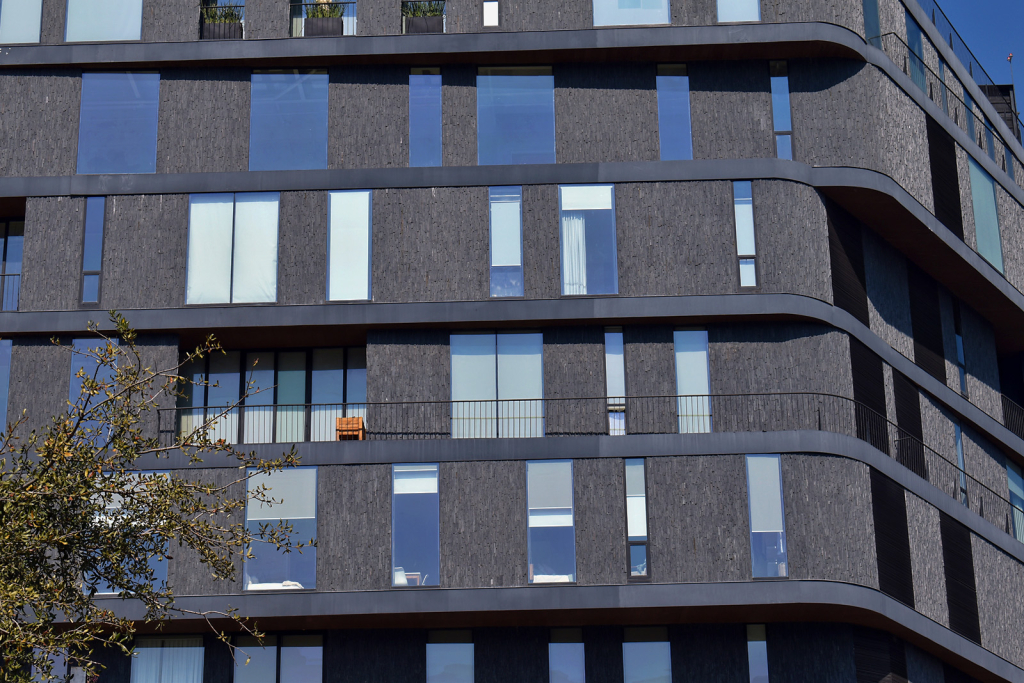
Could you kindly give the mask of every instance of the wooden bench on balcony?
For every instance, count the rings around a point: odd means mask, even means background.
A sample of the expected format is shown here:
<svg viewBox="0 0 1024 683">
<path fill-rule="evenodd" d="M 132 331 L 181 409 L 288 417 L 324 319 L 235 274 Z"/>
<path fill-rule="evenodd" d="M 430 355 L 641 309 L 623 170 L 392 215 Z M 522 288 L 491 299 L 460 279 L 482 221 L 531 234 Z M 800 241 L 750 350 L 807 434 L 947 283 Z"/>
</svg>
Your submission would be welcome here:
<svg viewBox="0 0 1024 683">
<path fill-rule="evenodd" d="M 336 421 L 336 440 L 365 440 L 365 427 L 362 417 L 338 417 Z"/>
</svg>

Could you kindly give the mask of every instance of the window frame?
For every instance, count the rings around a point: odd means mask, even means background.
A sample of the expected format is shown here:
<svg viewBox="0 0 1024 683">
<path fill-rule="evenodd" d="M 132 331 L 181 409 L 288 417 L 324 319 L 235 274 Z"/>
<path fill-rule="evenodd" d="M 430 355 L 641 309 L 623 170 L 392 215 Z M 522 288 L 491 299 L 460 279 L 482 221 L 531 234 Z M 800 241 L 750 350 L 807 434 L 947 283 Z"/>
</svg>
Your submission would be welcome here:
<svg viewBox="0 0 1024 683">
<path fill-rule="evenodd" d="M 579 581 L 578 560 L 578 551 L 576 539 L 576 523 L 577 509 L 575 495 L 575 464 L 573 458 L 559 458 L 555 459 L 533 460 L 524 461 L 524 471 L 526 482 L 526 494 L 525 498 L 527 518 L 527 586 L 570 586 L 577 585 Z M 536 464 L 569 463 L 570 511 L 572 522 L 573 576 L 572 581 L 535 581 L 532 569 L 533 561 L 533 543 L 530 532 L 531 528 L 530 519 L 531 506 L 529 480 L 529 467 L 531 463 Z"/>
<path fill-rule="evenodd" d="M 776 158 L 784 160 L 794 160 L 795 155 L 793 133 L 793 124 L 790 77 L 788 71 L 788 60 L 769 60 L 769 72 L 770 82 L 777 78 L 785 78 L 786 84 L 786 91 L 785 96 L 790 126 L 789 130 L 782 130 L 775 127 L 776 116 L 774 102 L 776 96 L 775 89 L 771 86 L 773 122 L 773 137 Z M 784 157 L 780 155 L 779 140 L 783 135 L 789 140 L 789 157 Z M 772 75 L 777 68 L 786 71 L 783 76 Z"/>
<path fill-rule="evenodd" d="M 441 588 L 440 559 L 440 505 L 441 471 L 440 462 L 422 463 L 391 463 L 391 560 L 390 564 L 391 582 L 391 590 L 412 590 Z M 396 499 L 398 495 L 409 495 L 397 493 L 395 484 L 396 478 L 396 467 L 414 465 L 426 466 L 431 465 L 435 468 L 435 480 L 437 487 L 438 523 L 437 532 L 438 544 L 437 548 L 438 566 L 437 584 L 425 584 L 421 583 L 414 585 L 408 582 L 404 586 L 396 583 L 396 565 L 395 528 L 397 516 L 395 510 Z"/>
<path fill-rule="evenodd" d="M 306 631 L 287 630 L 285 631 L 276 631 L 266 634 L 266 636 L 275 638 L 275 683 L 280 683 L 281 679 L 281 657 L 280 653 L 282 646 L 281 641 L 285 638 L 291 636 L 316 636 L 321 638 L 321 656 L 323 655 L 326 632 L 320 630 Z M 247 637 L 236 633 L 232 638 L 232 645 L 237 648 L 242 652 L 245 652 L 242 646 L 238 644 L 238 639 Z M 232 668 L 231 680 L 236 681 L 237 660 Z M 323 665 L 321 660 L 321 673 L 323 673 Z"/>
<path fill-rule="evenodd" d="M 603 298 L 620 296 L 619 285 L 619 265 L 617 249 L 618 226 L 617 222 L 616 183 L 581 183 L 557 184 L 558 200 L 559 269 L 560 291 L 559 297 L 564 298 Z M 592 188 L 601 187 L 611 187 L 611 206 L 607 209 L 585 209 L 597 211 L 609 211 L 612 220 L 611 253 L 613 284 L 614 292 L 601 293 L 566 294 L 565 251 L 563 221 L 563 213 L 562 188 L 571 188 L 584 187 Z M 589 283 L 590 267 L 585 265 L 585 274 Z M 586 253 L 584 249 L 584 258 Z"/>
<path fill-rule="evenodd" d="M 734 271 L 738 288 L 741 292 L 758 292 L 761 288 L 761 275 L 757 244 L 758 240 L 757 220 L 753 196 L 753 179 L 749 180 L 735 180 L 731 182 L 733 198 L 732 203 L 733 232 L 736 255 Z M 737 202 L 736 189 L 737 183 L 749 182 L 751 190 L 750 195 L 751 227 L 754 244 L 754 254 L 739 254 L 739 226 L 736 216 Z M 742 285 L 742 265 L 744 261 L 753 261 L 755 285 Z"/>
<path fill-rule="evenodd" d="M 8 257 L 11 234 L 11 223 L 22 223 L 22 233 L 20 237 L 24 239 L 25 217 L 0 219 L 0 240 L 2 240 L 2 248 L 0 248 L 0 311 L 18 311 L 20 307 L 20 288 L 24 267 L 24 241 L 22 243 L 22 259 L 17 273 L 7 273 Z M 15 289 L 15 300 L 12 308 L 8 307 L 8 284 L 17 281 Z"/>
<path fill-rule="evenodd" d="M 314 546 L 304 551 L 312 554 L 313 559 L 312 563 L 314 583 L 312 587 L 292 588 L 280 587 L 276 588 L 254 589 L 249 588 L 247 566 L 248 562 L 244 557 L 242 563 L 242 581 L 241 590 L 243 594 L 271 594 L 316 593 L 318 578 L 316 555 L 317 548 Z M 312 470 L 314 474 L 313 488 L 314 538 L 318 537 L 320 529 L 319 490 L 321 475 L 318 465 L 301 465 L 267 475 L 295 472 L 301 470 Z M 253 502 L 248 495 L 248 485 L 250 480 L 246 480 L 247 489 L 243 522 L 247 530 L 250 523 L 249 512 Z M 268 517 L 255 520 L 257 522 L 264 521 L 272 526 L 283 521 L 290 522 L 295 519 L 306 519 L 290 517 Z M 281 553 L 279 549 L 271 547 L 270 542 L 259 540 L 258 536 L 254 535 L 254 543 L 263 543 L 274 552 Z M 248 476 L 256 473 L 255 468 L 247 468 L 246 472 Z M 247 544 L 242 552 L 246 552 L 252 547 L 253 543 Z M 270 497 L 275 498 L 272 486 L 270 492 Z M 305 538 L 300 538 L 299 542 L 306 542 Z M 292 536 L 299 532 L 293 531 Z"/>
<path fill-rule="evenodd" d="M 624 478 L 623 497 L 624 510 L 626 511 L 625 520 L 626 570 L 627 582 L 636 583 L 648 583 L 652 581 L 652 575 L 650 551 L 650 522 L 648 472 L 648 457 L 633 457 L 631 458 L 623 458 L 623 474 Z M 630 541 L 629 536 L 628 484 L 626 480 L 627 468 L 629 460 L 641 460 L 644 477 L 644 505 L 646 536 L 646 541 Z M 647 566 L 646 574 L 642 576 L 633 576 L 631 571 L 632 565 L 630 551 L 633 546 L 643 546 L 645 550 L 645 559 Z"/>
<path fill-rule="evenodd" d="M 106 196 L 86 196 L 82 220 L 82 263 L 81 276 L 79 280 L 80 287 L 78 304 L 80 308 L 99 308 L 102 301 L 103 287 L 102 267 L 106 228 L 108 199 Z M 89 199 L 102 199 L 103 211 L 100 219 L 99 242 L 100 266 L 99 270 L 86 270 L 85 255 L 87 247 L 89 210 L 88 212 Z M 95 302 L 85 301 L 85 281 L 88 276 L 97 276 L 97 293 Z"/>
<path fill-rule="evenodd" d="M 328 191 L 327 259 L 326 289 L 325 302 L 330 303 L 363 302 L 373 302 L 373 207 L 374 191 L 370 189 L 352 189 L 350 190 L 334 190 Z M 335 195 L 342 194 L 355 194 L 366 193 L 368 197 L 366 235 L 367 253 L 367 268 L 366 297 L 350 299 L 346 298 L 332 298 L 331 285 L 332 259 L 334 235 L 333 212 L 332 207 Z"/>
<path fill-rule="evenodd" d="M 525 299 L 524 233 L 523 218 L 523 198 L 522 186 L 488 186 L 488 235 L 489 285 L 489 299 Z M 497 266 L 493 265 L 494 233 L 494 225 L 493 208 L 495 203 L 512 203 L 510 202 L 496 202 L 492 197 L 497 196 L 511 196 L 511 194 L 494 194 L 493 191 L 499 189 L 518 190 L 518 212 L 519 276 L 522 282 L 522 294 L 501 296 L 494 293 L 495 268 L 503 268 L 509 266 Z"/>
</svg>

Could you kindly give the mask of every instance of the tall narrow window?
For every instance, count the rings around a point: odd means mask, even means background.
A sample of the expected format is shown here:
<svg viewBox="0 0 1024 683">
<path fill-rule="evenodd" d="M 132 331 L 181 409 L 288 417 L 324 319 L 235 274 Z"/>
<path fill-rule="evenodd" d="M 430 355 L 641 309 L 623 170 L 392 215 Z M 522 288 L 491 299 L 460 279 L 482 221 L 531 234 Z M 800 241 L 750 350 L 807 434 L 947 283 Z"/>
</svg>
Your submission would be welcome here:
<svg viewBox="0 0 1024 683">
<path fill-rule="evenodd" d="M 490 243 L 490 296 L 495 297 L 524 296 L 522 241 L 522 223 L 521 206 L 522 188 L 517 186 L 489 187 Z"/>
<path fill-rule="evenodd" d="M 1009 487 L 1009 497 L 1011 505 L 1012 529 L 1015 538 L 1019 541 L 1024 542 L 1024 479 L 1020 466 L 1007 459 L 1007 471 Z"/>
<path fill-rule="evenodd" d="M 317 536 L 317 469 L 313 467 L 299 467 L 267 474 L 253 474 L 247 483 L 249 499 L 246 508 L 246 526 L 256 539 L 279 523 L 285 522 L 291 525 L 291 542 L 307 544 Z M 255 539 L 251 546 L 253 556 L 244 560 L 244 589 L 251 590 L 311 589 L 316 588 L 316 548 L 312 545 L 286 553 L 276 548 L 273 543 Z M 273 506 L 251 499 L 260 486 L 268 487 L 264 495 L 275 502 Z"/>
<path fill-rule="evenodd" d="M 965 107 L 966 130 L 970 138 L 976 143 L 978 143 L 978 137 L 976 136 L 974 107 L 973 100 L 966 90 L 963 92 Z"/>
<path fill-rule="evenodd" d="M 621 328 L 606 328 L 605 338 L 606 394 L 610 435 L 626 435 L 625 413 L 626 405 L 623 334 Z"/>
<path fill-rule="evenodd" d="M 582 637 L 582 628 L 556 628 L 551 630 L 549 646 L 549 683 L 585 683 L 585 648 Z"/>
<path fill-rule="evenodd" d="M 708 360 L 708 338 L 706 330 L 676 330 L 674 334 L 674 344 L 676 368 L 677 406 L 680 433 L 706 433 L 712 431 L 712 414 L 710 396 L 710 384 Z"/>
<path fill-rule="evenodd" d="M 957 457 L 959 494 L 960 501 L 965 505 L 969 505 L 965 462 L 962 429 L 958 420 L 954 420 L 954 430 L 955 448 Z"/>
<path fill-rule="evenodd" d="M 139 637 L 135 639 L 133 656 L 131 658 L 131 683 L 164 683 L 171 680 L 177 683 L 203 683 L 204 647 L 202 637 L 164 636 L 160 637 Z"/>
<path fill-rule="evenodd" d="M 544 435 L 543 378 L 543 336 L 538 333 L 505 333 L 501 334 L 451 334 L 452 438 L 509 438 L 538 437 Z"/>
<path fill-rule="evenodd" d="M 0 221 L 0 238 L 2 238 L 2 263 L 0 263 L 0 283 L 2 307 L 2 311 L 17 311 L 19 306 L 24 236 L 24 219 Z"/>
<path fill-rule="evenodd" d="M 735 181 L 733 185 L 735 226 L 738 263 L 739 282 L 741 287 L 757 287 L 756 246 L 752 200 L 752 181 Z"/>
<path fill-rule="evenodd" d="M 529 583 L 543 583 L 572 582 L 576 580 L 576 568 L 572 471 L 572 460 L 554 461 L 529 461 L 526 465 L 527 470 Z"/>
<path fill-rule="evenodd" d="M 484 0 L 483 4 L 483 27 L 495 27 L 499 26 L 499 4 L 498 0 Z"/>
<path fill-rule="evenodd" d="M 241 651 L 235 656 L 233 683 L 312 683 L 322 681 L 323 656 L 322 635 L 291 635 L 279 636 L 264 636 L 262 644 L 255 638 L 241 635 L 235 639 L 235 646 Z"/>
<path fill-rule="evenodd" d="M 471 631 L 453 630 L 451 631 L 429 631 L 426 649 L 426 683 L 474 683 L 474 648 Z"/>
<path fill-rule="evenodd" d="M 649 578 L 649 571 L 645 463 L 644 458 L 625 459 L 625 476 L 629 577 L 634 580 Z"/>
<path fill-rule="evenodd" d="M 946 75 L 947 69 L 946 62 L 940 57 L 938 57 L 938 64 L 940 103 L 945 114 L 949 115 L 948 96 L 948 87 L 946 84 Z"/>
<path fill-rule="evenodd" d="M 623 683 L 672 683 L 671 650 L 666 627 L 628 627 L 624 629 L 622 650 L 623 658 Z"/>
<path fill-rule="evenodd" d="M 765 624 L 748 624 L 747 629 L 747 646 L 749 679 L 750 683 L 769 683 L 768 660 L 767 654 L 766 629 Z"/>
<path fill-rule="evenodd" d="M 102 259 L 105 201 L 105 197 L 88 197 L 86 201 L 85 221 L 83 251 L 83 271 L 81 289 L 81 300 L 83 304 L 98 304 L 100 300 L 100 294 Z"/>
<path fill-rule="evenodd" d="M 7 431 L 10 377 L 11 373 L 12 347 L 12 340 L 8 339 L 0 339 L 0 431 Z"/>
<path fill-rule="evenodd" d="M 332 301 L 347 300 L 371 300 L 372 226 L 372 190 L 355 190 L 350 191 L 334 191 L 329 193 L 330 213 L 328 288 L 328 299 Z"/>
<path fill-rule="evenodd" d="M 777 158 L 781 159 L 792 160 L 792 121 L 787 61 L 769 61 L 772 102 L 773 122 L 775 135 Z"/>
<path fill-rule="evenodd" d="M 249 164 L 249 171 L 320 169 L 327 168 L 328 110 L 328 74 L 324 71 L 297 71 L 270 71 L 253 73 L 251 79 L 251 94 Z"/>
<path fill-rule="evenodd" d="M 780 461 L 780 455 L 748 455 L 746 459 L 751 538 L 752 574 L 754 578 L 788 577 L 788 572 Z"/>
<path fill-rule="evenodd" d="M 995 183 L 991 176 L 979 166 L 973 158 L 969 158 L 970 176 L 976 234 L 977 252 L 1002 274 L 1004 271 L 1000 229 L 997 209 Z"/>
<path fill-rule="evenodd" d="M 0 4 L 0 44 L 35 43 L 40 43 L 42 0 L 3 0 Z"/>
<path fill-rule="evenodd" d="M 660 152 L 660 160 L 692 160 L 692 144 L 690 90 L 686 64 L 663 64 L 657 66 L 656 88 L 657 86 Z"/>
<path fill-rule="evenodd" d="M 559 187 L 561 231 L 562 295 L 593 295 L 617 293 L 617 266 L 614 197 L 614 185 L 568 185 Z"/>
<path fill-rule="evenodd" d="M 276 300 L 278 236 L 279 192 L 220 194 L 195 194 L 190 196 L 188 263 L 186 304 L 272 302 Z"/>
<path fill-rule="evenodd" d="M 1014 166 L 1015 158 L 1010 147 L 1008 145 L 1004 147 L 1004 164 L 1006 172 L 1012 181 L 1016 182 Z"/>
<path fill-rule="evenodd" d="M 956 346 L 956 360 L 958 369 L 959 385 L 959 391 L 966 399 L 968 396 L 968 391 L 966 378 L 965 352 L 964 348 L 960 302 L 959 299 L 953 298 L 953 317 Z"/>
<path fill-rule="evenodd" d="M 409 80 L 409 111 L 410 131 L 409 142 L 410 152 L 409 163 L 410 167 L 442 166 L 442 79 L 440 68 L 434 68 L 412 68 Z"/>
<path fill-rule="evenodd" d="M 593 8 L 594 26 L 617 26 L 667 24 L 671 23 L 670 15 L 669 0 L 593 0 Z"/>
<path fill-rule="evenodd" d="M 480 67 L 477 78 L 477 120 L 478 164 L 483 165 L 508 164 L 555 164 L 554 78 L 550 67 Z"/>
<path fill-rule="evenodd" d="M 863 0 L 863 11 L 865 27 L 865 38 L 868 43 L 877 48 L 881 49 L 881 42 L 880 17 L 879 13 L 878 0 Z"/>
<path fill-rule="evenodd" d="M 125 41 L 140 40 L 141 36 L 142 10 L 143 0 L 68 0 L 67 8 L 65 38 L 66 42 L 109 41 Z"/>
<path fill-rule="evenodd" d="M 722 23 L 753 22 L 760 21 L 760 0 L 717 0 L 717 22 Z"/>
<path fill-rule="evenodd" d="M 927 92 L 927 87 L 925 75 L 924 54 L 923 46 L 924 42 L 923 32 L 920 26 L 907 10 L 905 16 L 908 46 L 908 66 L 912 80 L 923 92 Z"/>
<path fill-rule="evenodd" d="M 135 173 L 155 173 L 156 163 L 160 78 L 158 73 L 83 73 L 82 80 L 77 166 L 77 174 Z"/>
<path fill-rule="evenodd" d="M 417 464 L 393 465 L 392 558 L 392 585 L 398 587 L 439 585 L 439 511 L 438 464 Z"/>
</svg>

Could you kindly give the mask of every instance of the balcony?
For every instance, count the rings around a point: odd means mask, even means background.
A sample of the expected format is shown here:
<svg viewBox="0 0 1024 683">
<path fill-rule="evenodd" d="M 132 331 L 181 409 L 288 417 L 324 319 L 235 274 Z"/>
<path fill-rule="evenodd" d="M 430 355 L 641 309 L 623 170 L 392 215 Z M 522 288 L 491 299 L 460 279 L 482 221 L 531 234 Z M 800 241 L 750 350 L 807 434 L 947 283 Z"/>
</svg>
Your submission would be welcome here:
<svg viewBox="0 0 1024 683">
<path fill-rule="evenodd" d="M 218 4 L 218 0 L 204 0 L 203 5 L 200 9 L 200 40 L 238 40 L 243 39 L 244 13 L 244 5 L 232 5 Z"/>
<path fill-rule="evenodd" d="M 444 33 L 446 26 L 445 1 L 428 0 L 426 1 L 416 1 L 402 2 L 402 34 L 417 34 Z"/>
<path fill-rule="evenodd" d="M 328 0 L 321 0 L 311 3 L 292 3 L 290 7 L 290 36 L 295 37 L 323 37 L 356 35 L 356 2 L 339 2 Z"/>
<path fill-rule="evenodd" d="M 2 311 L 17 311 L 19 306 L 20 287 L 21 273 L 7 273 L 0 276 L 0 301 L 2 301 Z"/>
</svg>

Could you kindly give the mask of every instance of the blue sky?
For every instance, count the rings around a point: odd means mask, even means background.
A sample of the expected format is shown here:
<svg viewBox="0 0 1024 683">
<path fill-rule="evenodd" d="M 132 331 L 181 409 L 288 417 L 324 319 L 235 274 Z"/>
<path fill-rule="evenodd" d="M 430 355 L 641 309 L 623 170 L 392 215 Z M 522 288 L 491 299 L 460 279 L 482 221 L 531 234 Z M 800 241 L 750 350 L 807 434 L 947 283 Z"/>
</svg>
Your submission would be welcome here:
<svg viewBox="0 0 1024 683">
<path fill-rule="evenodd" d="M 1013 66 L 1016 82 L 1024 94 L 1024 0 L 937 0 L 941 7 L 983 67 L 997 83 L 1010 83 L 1010 71 L 1007 56 L 1011 51 L 1014 55 Z M 1020 98 L 1017 106 L 1022 106 Z"/>
</svg>

